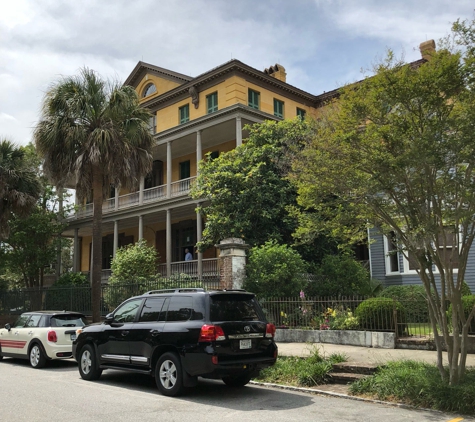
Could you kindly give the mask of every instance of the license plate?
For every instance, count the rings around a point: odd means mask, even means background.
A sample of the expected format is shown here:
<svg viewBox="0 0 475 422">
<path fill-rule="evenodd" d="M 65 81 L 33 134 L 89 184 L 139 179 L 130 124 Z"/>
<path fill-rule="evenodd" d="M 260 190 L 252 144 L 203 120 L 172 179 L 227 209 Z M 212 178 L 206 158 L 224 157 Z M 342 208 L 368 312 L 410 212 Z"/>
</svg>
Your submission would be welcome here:
<svg viewBox="0 0 475 422">
<path fill-rule="evenodd" d="M 72 334 L 70 335 L 71 341 L 77 340 L 76 339 L 76 334 Z"/>
<path fill-rule="evenodd" d="M 240 340 L 240 349 L 250 349 L 252 345 L 251 340 L 252 339 L 243 339 L 245 340 Z"/>
</svg>

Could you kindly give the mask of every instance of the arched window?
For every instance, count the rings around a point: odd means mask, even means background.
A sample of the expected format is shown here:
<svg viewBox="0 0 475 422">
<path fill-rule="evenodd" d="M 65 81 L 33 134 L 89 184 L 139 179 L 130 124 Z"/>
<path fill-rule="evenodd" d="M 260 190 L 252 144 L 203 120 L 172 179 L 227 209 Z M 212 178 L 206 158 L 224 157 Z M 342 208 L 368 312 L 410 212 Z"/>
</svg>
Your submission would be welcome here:
<svg viewBox="0 0 475 422">
<path fill-rule="evenodd" d="M 146 97 L 156 92 L 157 92 L 156 86 L 152 83 L 151 83 L 147 85 L 146 86 L 143 91 L 143 97 Z"/>
</svg>

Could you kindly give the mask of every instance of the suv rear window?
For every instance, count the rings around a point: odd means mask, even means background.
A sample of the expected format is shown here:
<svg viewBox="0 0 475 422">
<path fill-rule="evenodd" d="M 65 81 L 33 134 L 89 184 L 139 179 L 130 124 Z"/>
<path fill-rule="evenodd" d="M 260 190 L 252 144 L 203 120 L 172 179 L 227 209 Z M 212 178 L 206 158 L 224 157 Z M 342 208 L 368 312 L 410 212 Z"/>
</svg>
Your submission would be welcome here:
<svg viewBox="0 0 475 422">
<path fill-rule="evenodd" d="M 259 305 L 253 296 L 247 295 L 234 295 L 217 295 L 211 296 L 210 315 L 211 321 L 250 321 L 265 320 Z"/>
<path fill-rule="evenodd" d="M 81 327 L 87 324 L 85 318 L 78 315 L 57 315 L 51 317 L 51 327 Z"/>
</svg>

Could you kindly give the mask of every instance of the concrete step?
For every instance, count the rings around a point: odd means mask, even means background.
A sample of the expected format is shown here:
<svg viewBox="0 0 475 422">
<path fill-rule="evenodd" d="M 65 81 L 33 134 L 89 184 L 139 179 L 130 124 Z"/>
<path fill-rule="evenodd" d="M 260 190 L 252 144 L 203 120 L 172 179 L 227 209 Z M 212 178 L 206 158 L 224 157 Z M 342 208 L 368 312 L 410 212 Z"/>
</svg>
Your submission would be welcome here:
<svg viewBox="0 0 475 422">
<path fill-rule="evenodd" d="M 343 362 L 339 363 L 333 364 L 333 373 L 348 373 L 357 374 L 370 375 L 374 374 L 377 370 L 379 365 L 361 363 L 349 362 Z"/>
<path fill-rule="evenodd" d="M 365 374 L 351 373 L 346 373 L 340 372 L 336 373 L 334 372 L 330 374 L 331 378 L 329 383 L 340 384 L 349 384 L 355 381 L 368 377 L 369 375 Z"/>
</svg>

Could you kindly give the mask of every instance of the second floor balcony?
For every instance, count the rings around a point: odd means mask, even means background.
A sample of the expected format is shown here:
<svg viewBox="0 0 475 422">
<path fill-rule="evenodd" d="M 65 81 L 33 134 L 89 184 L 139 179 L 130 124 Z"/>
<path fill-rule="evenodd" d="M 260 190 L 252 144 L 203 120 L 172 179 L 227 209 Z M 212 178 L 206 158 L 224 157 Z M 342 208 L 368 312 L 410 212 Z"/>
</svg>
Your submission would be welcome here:
<svg viewBox="0 0 475 422">
<path fill-rule="evenodd" d="M 102 210 L 103 214 L 111 213 L 120 210 L 145 204 L 163 201 L 172 198 L 183 196 L 188 196 L 192 185 L 196 178 L 196 176 L 195 176 L 170 183 L 170 192 L 166 184 L 118 196 L 117 198 L 109 198 L 103 202 Z M 90 217 L 93 215 L 93 204 L 89 203 L 84 205 L 79 205 L 76 210 L 72 210 L 67 217 L 68 220 Z"/>
</svg>

